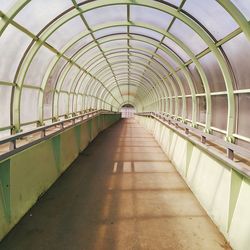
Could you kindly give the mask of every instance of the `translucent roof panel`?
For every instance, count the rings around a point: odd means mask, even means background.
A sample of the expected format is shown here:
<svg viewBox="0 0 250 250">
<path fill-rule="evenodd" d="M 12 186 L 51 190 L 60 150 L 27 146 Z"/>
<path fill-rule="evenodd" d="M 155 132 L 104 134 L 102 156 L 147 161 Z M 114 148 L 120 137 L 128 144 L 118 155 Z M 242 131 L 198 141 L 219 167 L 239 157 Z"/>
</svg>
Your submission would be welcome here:
<svg viewBox="0 0 250 250">
<path fill-rule="evenodd" d="M 197 97 L 196 102 L 197 100 L 197 121 L 201 123 L 205 123 L 206 115 L 206 101 L 205 97 Z"/>
<path fill-rule="evenodd" d="M 43 114 L 45 119 L 51 118 L 52 116 L 52 106 L 53 96 L 53 92 L 49 91 L 51 92 L 45 92 L 44 101 L 44 107 Z"/>
<path fill-rule="evenodd" d="M 96 39 L 100 38 L 101 37 L 112 35 L 112 34 L 127 33 L 127 28 L 123 26 L 119 26 L 117 27 L 112 27 L 100 30 L 97 31 L 93 33 Z"/>
<path fill-rule="evenodd" d="M 24 88 L 22 89 L 21 104 L 20 108 L 21 112 L 21 115 L 20 113 L 21 118 L 21 122 L 24 123 L 38 120 L 38 98 L 40 91 L 41 90 L 34 89 Z"/>
<path fill-rule="evenodd" d="M 63 84 L 62 83 L 61 89 L 66 91 L 70 91 L 70 89 L 75 79 L 75 78 L 80 71 L 81 70 L 77 67 L 73 65 L 69 71 L 64 79 Z"/>
<path fill-rule="evenodd" d="M 196 93 L 205 93 L 205 90 L 203 85 L 202 80 L 198 71 L 194 63 L 193 63 L 188 66 L 188 67 L 191 74 L 191 77 L 193 81 L 194 85 L 194 86 Z"/>
<path fill-rule="evenodd" d="M 89 50 L 83 54 L 82 55 L 80 58 L 76 57 L 78 58 L 77 63 L 79 63 L 81 66 L 83 63 L 87 63 L 90 60 L 95 56 L 100 53 L 100 52 L 99 48 L 95 47 L 93 47 L 93 48 Z"/>
<path fill-rule="evenodd" d="M 130 43 L 131 47 L 134 48 L 139 48 L 147 50 L 152 51 L 152 52 L 156 50 L 156 47 L 150 44 L 143 41 L 141 41 L 131 40 Z"/>
<path fill-rule="evenodd" d="M 198 34 L 188 26 L 179 20 L 175 20 L 170 30 L 170 34 L 171 33 L 181 40 L 183 42 L 196 54 L 197 54 L 208 47 L 207 46 L 206 43 L 202 40 Z"/>
<path fill-rule="evenodd" d="M 190 58 L 184 50 L 178 45 L 170 39 L 166 37 L 165 37 L 163 41 L 163 44 L 170 48 L 173 51 L 184 61 L 188 61 Z"/>
<path fill-rule="evenodd" d="M 51 72 L 51 73 L 46 85 L 46 89 L 51 90 L 53 90 L 54 87 L 60 74 L 62 69 L 67 63 L 66 59 L 60 58 L 57 62 L 52 71 Z"/>
<path fill-rule="evenodd" d="M 35 34 L 39 32 L 49 21 L 54 19 L 55 18 L 61 13 L 67 9 L 73 6 L 72 2 L 68 0 L 52 0 L 54 1 L 48 0 L 32 0 L 22 9 L 14 19 L 17 22 Z"/>
<path fill-rule="evenodd" d="M 70 20 L 62 26 L 57 29 L 46 41 L 59 50 L 71 39 L 75 36 L 81 32 L 86 31 L 86 28 L 83 22 L 80 17 L 76 17 Z"/>
<path fill-rule="evenodd" d="M 88 35 L 84 37 L 77 42 L 73 45 L 67 50 L 65 51 L 65 55 L 69 57 L 73 56 L 73 54 L 74 54 L 92 42 L 93 42 L 93 39 L 91 35 Z"/>
<path fill-rule="evenodd" d="M 230 15 L 220 4 L 213 0 L 199 1 L 201 0 L 187 0 L 183 8 L 183 9 L 189 13 L 206 27 L 215 37 L 218 40 L 222 38 L 233 31 L 238 28 L 238 25 Z"/>
<path fill-rule="evenodd" d="M 222 72 L 213 54 L 211 53 L 208 54 L 200 59 L 200 61 L 202 65 L 209 83 L 210 89 L 212 91 L 225 91 L 226 89 L 226 88 Z"/>
<path fill-rule="evenodd" d="M 163 38 L 163 35 L 160 33 L 155 32 L 155 31 L 140 27 L 132 26 L 131 26 L 129 30 L 131 34 L 132 33 L 133 33 L 148 37 L 153 38 L 159 41 Z"/>
<path fill-rule="evenodd" d="M 178 67 L 178 65 L 167 53 L 160 49 L 158 49 L 157 54 L 159 55 L 165 60 L 175 69 L 179 68 Z"/>
<path fill-rule="evenodd" d="M 28 69 L 25 79 L 25 83 L 31 85 L 39 86 L 41 83 L 46 71 L 49 64 L 52 59 L 52 58 L 56 55 L 46 48 L 42 46 L 37 53 L 32 61 L 32 62 Z"/>
<path fill-rule="evenodd" d="M 0 9 L 5 12 L 6 12 L 14 5 L 17 0 L 1 0 L 0 3 Z"/>
<path fill-rule="evenodd" d="M 184 89 L 186 95 L 187 95 L 191 94 L 189 85 L 187 79 L 184 75 L 182 71 L 178 71 L 177 74 L 180 79 L 182 83 L 182 85 Z"/>
<path fill-rule="evenodd" d="M 226 126 L 227 122 L 226 123 L 227 117 L 227 107 L 228 105 L 227 100 L 227 96 L 225 95 L 223 96 L 214 96 L 210 97 L 212 98 L 212 126 L 224 130 L 226 130 Z"/>
<path fill-rule="evenodd" d="M 0 123 L 0 127 L 5 127 L 10 125 L 10 113 L 11 97 L 12 87 L 10 86 L 1 86 L 0 84 L 0 112 L 1 116 Z"/>
<path fill-rule="evenodd" d="M 240 34 L 222 46 L 226 53 L 230 61 L 237 82 L 236 87 L 238 89 L 244 89 L 249 88 L 250 76 L 249 66 L 250 64 L 250 44 L 247 40 L 244 34 Z"/>
<path fill-rule="evenodd" d="M 148 24 L 152 26 L 157 27 L 161 29 L 166 30 L 170 23 L 172 19 L 172 16 L 168 14 L 158 10 L 146 7 L 137 6 L 133 6 L 133 4 L 130 8 L 130 18 L 132 22 L 135 22 Z"/>
<path fill-rule="evenodd" d="M 75 102 L 74 103 L 73 94 L 70 94 L 69 97 L 69 113 L 73 113 L 74 109 L 74 106 L 73 106 Z"/>
<path fill-rule="evenodd" d="M 63 92 L 62 91 L 59 95 L 59 99 L 58 103 L 59 111 L 58 109 L 59 115 L 63 115 L 68 113 L 68 101 L 69 97 L 68 94 L 67 94 Z"/>
<path fill-rule="evenodd" d="M 118 48 L 116 47 L 120 48 L 128 46 L 127 45 L 127 40 L 114 40 L 116 41 L 112 41 L 105 43 L 104 43 L 100 45 L 101 47 L 104 51 L 108 50 L 112 48 Z"/>
<path fill-rule="evenodd" d="M 1 67 L 0 68 L 0 80 L 3 81 L 10 81 L 10 82 L 14 81 L 15 74 L 20 61 L 26 49 L 32 40 L 26 35 L 11 25 L 9 25 L 6 29 L 4 33 L 2 35 L 0 41 L 0 54 L 1 52 L 0 63 Z M 12 38 L 15 37 L 15 39 Z"/>
<path fill-rule="evenodd" d="M 77 102 L 76 100 L 77 104 L 77 111 L 81 111 L 82 109 L 83 101 L 83 97 L 80 95 L 77 96 Z"/>
<path fill-rule="evenodd" d="M 100 25 L 105 23 L 109 23 L 117 21 L 126 21 L 127 19 L 127 17 L 126 6 L 108 6 L 106 7 L 98 8 L 84 13 L 84 18 L 85 16 L 86 20 L 91 28 L 96 27 L 94 26 Z"/>
<path fill-rule="evenodd" d="M 246 119 L 246 117 L 249 117 L 250 98 L 250 94 L 248 93 L 244 94 L 242 94 L 238 95 L 239 103 L 239 112 L 238 129 L 238 133 L 248 137 L 250 137 L 249 123 L 249 119 Z"/>
<path fill-rule="evenodd" d="M 249 0 L 231 0 L 232 3 L 243 13 L 247 20 L 250 20 L 250 4 Z"/>
</svg>

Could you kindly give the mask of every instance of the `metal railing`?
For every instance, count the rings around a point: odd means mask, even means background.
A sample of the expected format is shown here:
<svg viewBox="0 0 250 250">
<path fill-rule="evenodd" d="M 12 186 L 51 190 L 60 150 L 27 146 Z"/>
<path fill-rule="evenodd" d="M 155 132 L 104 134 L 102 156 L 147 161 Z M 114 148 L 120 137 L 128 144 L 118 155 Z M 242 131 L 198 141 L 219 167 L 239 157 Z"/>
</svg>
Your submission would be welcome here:
<svg viewBox="0 0 250 250">
<path fill-rule="evenodd" d="M 108 111 L 104 110 L 96 110 L 87 113 L 83 113 L 83 114 L 59 121 L 53 123 L 48 125 L 38 127 L 34 129 L 25 132 L 21 132 L 7 137 L 0 140 L 0 146 L 5 144 L 8 145 L 7 152 L 3 152 L 0 156 L 0 161 L 1 161 L 21 151 L 34 145 L 50 138 L 60 133 L 66 129 L 70 128 L 77 125 L 84 123 L 93 118 L 100 115 L 105 114 L 117 114 L 117 112 Z M 18 146 L 17 141 L 28 137 L 28 136 L 36 135 L 35 139 L 26 143 L 22 145 Z M 50 130 L 51 128 L 55 128 L 55 130 Z"/>
<path fill-rule="evenodd" d="M 167 115 L 163 113 L 157 112 L 143 112 L 141 113 L 136 113 L 136 115 L 143 116 L 151 117 L 157 120 L 171 129 L 186 139 L 192 142 L 192 143 L 201 147 L 210 153 L 211 153 L 217 158 L 224 161 L 226 163 L 231 165 L 234 169 L 242 174 L 248 178 L 250 178 L 250 168 L 249 163 L 245 163 L 244 166 L 240 165 L 239 163 L 234 160 L 237 158 L 243 158 L 246 162 L 250 161 L 250 150 L 243 148 L 243 147 L 227 141 L 214 135 L 204 132 L 199 129 L 186 124 L 185 123 L 172 118 Z M 226 152 L 226 156 L 217 152 L 209 149 L 213 146 L 216 146 L 222 149 Z M 192 134 L 194 136 L 191 138 Z"/>
</svg>

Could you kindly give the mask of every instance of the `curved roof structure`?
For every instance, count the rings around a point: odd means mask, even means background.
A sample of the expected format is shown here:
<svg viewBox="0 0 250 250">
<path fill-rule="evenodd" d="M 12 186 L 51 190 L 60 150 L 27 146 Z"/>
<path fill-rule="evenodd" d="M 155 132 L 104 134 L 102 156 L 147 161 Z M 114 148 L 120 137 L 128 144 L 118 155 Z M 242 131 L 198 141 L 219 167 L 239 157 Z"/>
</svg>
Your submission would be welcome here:
<svg viewBox="0 0 250 250">
<path fill-rule="evenodd" d="M 224 137 L 229 141 L 248 146 L 250 136 L 248 120 L 250 103 L 250 23 L 250 0 L 209 0 L 205 1 L 195 0 L 121 0 L 99 0 L 93 1 L 71 0 L 0 0 L 0 51 L 1 55 L 0 80 L 0 135 L 4 136 L 67 117 L 74 116 L 88 109 L 103 109 L 117 111 L 125 104 L 133 104 L 138 112 L 149 111 L 157 111 L 166 113 L 191 125 Z"/>
</svg>

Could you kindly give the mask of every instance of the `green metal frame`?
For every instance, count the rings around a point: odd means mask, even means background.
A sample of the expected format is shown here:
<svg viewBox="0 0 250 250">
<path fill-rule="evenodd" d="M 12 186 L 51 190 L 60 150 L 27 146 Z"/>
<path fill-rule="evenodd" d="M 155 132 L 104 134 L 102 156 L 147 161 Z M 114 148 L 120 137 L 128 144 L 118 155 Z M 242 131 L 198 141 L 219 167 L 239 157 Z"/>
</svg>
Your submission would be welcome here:
<svg viewBox="0 0 250 250">
<path fill-rule="evenodd" d="M 59 93 L 66 93 L 68 97 L 68 105 L 67 116 L 77 112 L 77 99 L 80 94 L 84 100 L 84 108 L 87 95 L 94 100 L 94 105 L 103 108 L 109 106 L 118 111 L 122 104 L 130 101 L 129 96 L 137 96 L 141 107 L 145 110 L 155 110 L 166 111 L 164 106 L 172 116 L 174 107 L 174 115 L 178 117 L 179 98 L 183 99 L 181 116 L 184 122 L 186 118 L 186 98 L 192 98 L 192 125 L 196 127 L 197 107 L 196 98 L 201 95 L 197 94 L 188 67 L 193 62 L 201 78 L 205 93 L 201 94 L 206 98 L 206 120 L 204 128 L 206 132 L 211 132 L 211 96 L 217 93 L 211 93 L 206 75 L 198 59 L 211 52 L 214 56 L 220 67 L 225 82 L 228 105 L 226 140 L 233 141 L 236 120 L 233 82 L 230 68 L 220 46 L 242 32 L 243 32 L 250 41 L 250 24 L 243 15 L 231 2 L 224 0 L 216 0 L 234 19 L 239 25 L 238 29 L 217 42 L 204 27 L 193 18 L 182 13 L 182 9 L 185 0 L 176 8 L 166 3 L 148 0 L 128 1 L 106 0 L 78 3 L 72 0 L 72 8 L 68 10 L 61 16 L 56 18 L 37 35 L 34 34 L 16 22 L 14 18 L 31 0 L 20 0 L 6 13 L 0 12 L 0 35 L 11 24 L 32 38 L 32 44 L 25 53 L 16 73 L 14 83 L 0 82 L 0 85 L 13 86 L 12 111 L 13 123 L 9 126 L 15 128 L 13 132 L 18 132 L 21 126 L 20 119 L 20 101 L 23 88 L 33 88 L 39 90 L 39 124 L 43 124 L 44 102 L 44 95 L 47 82 L 61 57 L 67 62 L 61 70 L 53 92 L 52 106 L 54 120 L 58 119 Z M 130 9 L 131 5 L 143 6 L 162 11 L 174 17 L 165 31 L 144 23 L 131 22 Z M 127 6 L 127 20 L 123 22 L 115 22 L 94 27 L 90 27 L 83 14 L 100 7 L 122 5 Z M 77 16 L 81 18 L 87 30 L 73 38 L 59 51 L 46 42 L 47 38 L 67 22 Z M 25 82 L 25 77 L 34 58 L 40 47 L 44 46 L 56 55 L 49 65 L 39 88 Z M 207 44 L 208 48 L 196 55 L 179 39 L 168 32 L 177 18 L 196 32 L 203 41 Z M 191 59 L 184 63 L 177 54 L 162 43 L 165 36 L 181 47 Z M 112 34 L 96 39 L 95 32 L 100 30 L 120 26 L 127 27 L 127 35 Z M 131 34 L 130 27 L 134 26 L 154 31 L 164 36 L 161 41 L 138 34 Z M 76 42 L 89 35 L 92 37 L 92 42 L 82 48 L 70 58 L 64 54 L 73 47 Z M 120 81 L 114 68 L 122 66 L 122 71 L 127 72 L 127 101 L 120 88 Z M 123 52 L 118 52 L 112 49 L 107 51 L 102 49 L 102 45 L 117 40 L 127 41 L 127 46 L 122 48 Z M 93 48 L 98 48 L 98 53 L 88 60 L 92 63 L 83 65 L 76 62 Z M 77 67 L 78 71 L 67 91 L 63 89 L 64 82 L 73 67 Z M 130 79 L 134 76 L 133 70 L 138 71 L 141 76 L 136 84 L 138 88 L 138 93 L 131 92 L 130 85 Z M 156 48 L 154 52 L 141 48 L 135 48 L 130 44 L 133 40 L 152 45 Z M 178 66 L 177 70 L 171 67 L 170 63 L 156 53 L 159 49 L 172 58 Z M 190 94 L 185 93 L 184 84 L 178 75 L 180 70 L 190 89 Z M 163 77 L 162 71 L 154 69 L 152 65 L 161 65 L 168 73 Z M 124 54 L 127 59 L 119 62 L 111 62 L 111 60 Z M 131 60 L 136 55 L 140 59 L 146 63 L 136 63 Z M 150 79 L 151 88 L 146 88 L 141 87 L 147 84 L 144 78 Z M 178 95 L 177 85 L 182 94 Z M 88 75 L 91 80 L 86 81 Z M 122 84 L 126 84 L 125 79 Z"/>
</svg>

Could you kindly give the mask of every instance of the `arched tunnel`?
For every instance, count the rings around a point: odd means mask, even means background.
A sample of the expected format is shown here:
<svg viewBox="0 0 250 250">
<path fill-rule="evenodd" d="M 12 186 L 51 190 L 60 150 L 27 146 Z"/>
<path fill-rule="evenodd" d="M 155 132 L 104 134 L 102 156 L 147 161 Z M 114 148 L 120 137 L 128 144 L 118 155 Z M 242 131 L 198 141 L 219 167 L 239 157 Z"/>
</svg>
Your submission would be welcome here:
<svg viewBox="0 0 250 250">
<path fill-rule="evenodd" d="M 0 0 L 0 250 L 59 249 L 91 250 L 156 249 L 226 249 L 249 250 L 250 246 L 250 98 L 250 0 L 44 0 Z"/>
</svg>

